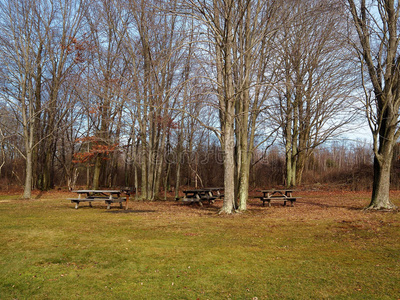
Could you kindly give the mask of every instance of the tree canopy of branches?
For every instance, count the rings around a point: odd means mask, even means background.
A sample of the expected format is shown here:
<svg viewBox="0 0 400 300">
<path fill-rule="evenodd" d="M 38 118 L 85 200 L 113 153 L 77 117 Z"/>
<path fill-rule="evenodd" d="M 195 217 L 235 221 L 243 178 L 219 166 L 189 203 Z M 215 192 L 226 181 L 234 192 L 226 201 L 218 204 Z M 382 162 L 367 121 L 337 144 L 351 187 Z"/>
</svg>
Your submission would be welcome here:
<svg viewBox="0 0 400 300">
<path fill-rule="evenodd" d="M 281 79 L 280 83 L 281 87 L 276 96 L 277 100 L 271 118 L 277 119 L 277 123 L 282 125 L 282 136 L 284 141 L 286 154 L 286 186 L 300 185 L 303 171 L 306 161 L 316 147 L 340 132 L 341 128 L 352 121 L 354 116 L 354 108 L 351 101 L 351 93 L 354 89 L 354 71 L 349 62 L 351 61 L 350 52 L 347 46 L 346 27 L 346 15 L 340 1 L 290 1 L 286 3 L 289 13 L 288 20 L 283 26 L 275 43 L 280 52 L 277 56 L 280 61 Z"/>
</svg>

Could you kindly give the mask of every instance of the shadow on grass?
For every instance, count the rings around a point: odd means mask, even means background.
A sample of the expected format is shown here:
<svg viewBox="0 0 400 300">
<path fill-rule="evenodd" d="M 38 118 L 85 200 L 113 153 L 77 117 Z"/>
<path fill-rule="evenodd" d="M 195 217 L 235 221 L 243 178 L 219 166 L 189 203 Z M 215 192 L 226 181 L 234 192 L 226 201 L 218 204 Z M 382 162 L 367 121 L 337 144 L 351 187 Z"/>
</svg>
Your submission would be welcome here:
<svg viewBox="0 0 400 300">
<path fill-rule="evenodd" d="M 340 205 L 323 203 L 309 202 L 302 202 L 302 204 L 310 205 L 311 206 L 315 206 L 323 208 L 343 208 L 345 209 L 362 211 L 366 208 L 364 207 L 363 207 L 352 205 Z"/>
<path fill-rule="evenodd" d="M 210 214 L 217 214 L 221 207 L 219 205 L 211 204 L 206 203 L 202 205 L 202 206 L 197 203 L 179 203 L 178 206 L 182 207 L 179 209 L 183 209 L 192 212 L 196 212 Z"/>
</svg>

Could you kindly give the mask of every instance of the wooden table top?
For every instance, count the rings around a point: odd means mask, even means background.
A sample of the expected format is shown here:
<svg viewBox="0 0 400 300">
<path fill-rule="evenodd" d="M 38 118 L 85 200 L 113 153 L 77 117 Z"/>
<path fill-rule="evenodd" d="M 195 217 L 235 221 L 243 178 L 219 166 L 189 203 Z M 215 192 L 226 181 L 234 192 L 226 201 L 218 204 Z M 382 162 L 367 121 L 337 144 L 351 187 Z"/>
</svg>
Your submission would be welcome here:
<svg viewBox="0 0 400 300">
<path fill-rule="evenodd" d="M 120 190 L 76 190 L 71 192 L 80 193 L 114 193 L 112 194 L 122 193 L 122 191 Z"/>
</svg>

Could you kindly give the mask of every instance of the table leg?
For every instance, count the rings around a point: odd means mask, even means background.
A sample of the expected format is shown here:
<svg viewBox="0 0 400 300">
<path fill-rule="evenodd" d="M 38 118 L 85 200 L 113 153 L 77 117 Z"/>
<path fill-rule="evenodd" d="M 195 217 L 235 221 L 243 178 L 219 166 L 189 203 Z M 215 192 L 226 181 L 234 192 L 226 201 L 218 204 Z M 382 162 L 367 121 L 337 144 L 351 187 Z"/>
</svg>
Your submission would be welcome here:
<svg viewBox="0 0 400 300">
<path fill-rule="evenodd" d="M 129 209 L 128 208 L 129 200 L 129 196 L 127 193 L 126 198 L 126 203 L 125 210 Z"/>
</svg>

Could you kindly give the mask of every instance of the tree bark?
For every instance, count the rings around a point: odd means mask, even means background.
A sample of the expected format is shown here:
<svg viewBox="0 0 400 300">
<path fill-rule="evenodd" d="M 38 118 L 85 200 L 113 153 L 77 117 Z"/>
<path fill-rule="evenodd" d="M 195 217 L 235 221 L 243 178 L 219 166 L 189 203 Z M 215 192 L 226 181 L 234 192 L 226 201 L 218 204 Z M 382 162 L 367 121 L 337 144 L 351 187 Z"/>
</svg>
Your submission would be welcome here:
<svg viewBox="0 0 400 300">
<path fill-rule="evenodd" d="M 375 157 L 374 162 L 374 176 L 373 189 L 372 194 L 371 201 L 368 207 L 370 209 L 393 209 L 397 207 L 390 201 L 390 197 L 389 193 L 390 189 L 390 182 L 391 162 L 391 158 L 388 156 L 388 160 L 384 160 L 381 164 Z"/>
<path fill-rule="evenodd" d="M 99 189 L 100 184 L 100 180 L 101 162 L 101 157 L 99 156 L 97 156 L 95 160 L 95 163 L 93 177 L 92 188 L 95 190 Z"/>
<path fill-rule="evenodd" d="M 33 166 L 32 155 L 32 151 L 31 149 L 27 149 L 26 156 L 26 164 L 25 171 L 26 169 L 24 189 L 23 198 L 26 199 L 30 199 L 31 197 L 31 193 L 33 177 Z"/>
<path fill-rule="evenodd" d="M 232 214 L 235 210 L 235 186 L 234 182 L 235 174 L 235 148 L 233 122 L 233 116 L 231 111 L 231 115 L 225 119 L 226 121 L 224 129 L 224 143 L 223 147 L 224 157 L 224 198 L 223 205 L 220 211 L 220 213 Z"/>
</svg>

